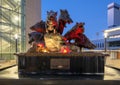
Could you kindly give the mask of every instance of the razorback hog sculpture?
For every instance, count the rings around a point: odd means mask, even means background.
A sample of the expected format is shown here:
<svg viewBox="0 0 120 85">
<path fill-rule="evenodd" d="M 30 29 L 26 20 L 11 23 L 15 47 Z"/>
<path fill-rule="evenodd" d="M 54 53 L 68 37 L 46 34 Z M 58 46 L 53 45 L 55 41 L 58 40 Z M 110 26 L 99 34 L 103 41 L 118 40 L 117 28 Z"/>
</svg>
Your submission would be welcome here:
<svg viewBox="0 0 120 85">
<path fill-rule="evenodd" d="M 79 47 L 80 47 L 81 50 L 82 47 L 90 49 L 94 49 L 96 46 L 90 42 L 90 41 L 85 35 L 84 33 L 83 35 L 84 31 L 84 24 L 86 24 L 82 22 L 78 23 L 78 22 L 74 25 L 76 26 L 71 27 L 73 28 L 67 32 L 64 36 L 66 39 L 65 39 L 68 43 L 72 43 L 69 41 L 74 40 L 74 43 L 71 44 L 73 44 Z"/>
<path fill-rule="evenodd" d="M 90 40 L 85 36 L 84 31 L 84 23 L 80 22 L 81 23 L 76 23 L 75 26 L 71 27 L 73 28 L 67 32 L 66 33 L 64 36 L 62 36 L 64 29 L 66 26 L 66 24 L 69 24 L 73 22 L 73 20 L 71 19 L 67 10 L 60 10 L 60 14 L 57 20 L 57 12 L 55 12 L 51 10 L 52 11 L 47 11 L 47 17 L 46 21 L 41 20 L 41 21 L 30 27 L 31 30 L 36 31 L 28 34 L 30 39 L 29 42 L 30 43 L 34 42 L 32 41 L 37 42 L 39 42 L 44 41 L 44 45 L 45 43 L 44 36 L 46 36 L 46 35 L 50 37 L 49 39 L 53 38 L 51 37 L 57 38 L 53 36 L 55 36 L 55 35 L 59 36 L 60 34 L 59 41 L 61 37 L 63 39 L 61 40 L 65 43 L 60 46 L 65 45 L 63 46 L 72 45 L 70 44 L 80 47 L 80 49 L 83 48 L 94 49 L 96 46 L 90 42 Z M 74 43 L 71 43 L 71 40 L 74 40 Z"/>
</svg>

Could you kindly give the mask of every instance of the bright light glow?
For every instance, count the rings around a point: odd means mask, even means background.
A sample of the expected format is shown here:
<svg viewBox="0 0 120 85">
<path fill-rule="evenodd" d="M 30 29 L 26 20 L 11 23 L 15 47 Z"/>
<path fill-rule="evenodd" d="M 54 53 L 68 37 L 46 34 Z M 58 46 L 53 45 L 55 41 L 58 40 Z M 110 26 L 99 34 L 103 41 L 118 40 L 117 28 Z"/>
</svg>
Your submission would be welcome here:
<svg viewBox="0 0 120 85">
<path fill-rule="evenodd" d="M 70 53 L 72 51 L 66 46 L 65 48 L 64 45 L 61 49 L 61 53 Z"/>
<path fill-rule="evenodd" d="M 109 36 L 109 38 L 120 38 L 120 35 L 112 35 L 114 36 Z"/>
<path fill-rule="evenodd" d="M 43 48 L 44 46 L 44 44 L 40 43 L 36 46 L 40 46 L 38 47 Z"/>
<path fill-rule="evenodd" d="M 21 2 L 21 1 L 22 0 L 14 0 L 19 6 Z"/>
<path fill-rule="evenodd" d="M 14 28 L 9 29 L 9 26 L 2 25 L 1 29 L 0 27 L 1 30 L 0 31 L 3 32 L 7 32 L 13 29 Z"/>
<path fill-rule="evenodd" d="M 105 32 L 109 33 L 107 32 L 111 32 L 115 31 L 120 30 L 120 27 L 116 28 L 110 29 L 103 31 Z"/>
<path fill-rule="evenodd" d="M 43 52 L 45 52 L 49 53 L 48 48 L 47 50 L 46 48 L 41 51 Z"/>
<path fill-rule="evenodd" d="M 14 35 L 15 39 L 18 39 L 18 35 L 16 34 Z"/>
<path fill-rule="evenodd" d="M 60 68 L 60 69 L 64 67 L 61 65 L 59 65 L 58 68 Z"/>
<path fill-rule="evenodd" d="M 45 48 L 43 51 L 44 52 L 48 52 Z"/>
<path fill-rule="evenodd" d="M 3 7 L 10 9 L 10 6 L 6 4 L 4 4 Z"/>
<path fill-rule="evenodd" d="M 107 38 L 108 33 L 106 32 L 104 32 L 104 37 Z"/>
<path fill-rule="evenodd" d="M 14 17 L 15 21 L 18 21 L 20 19 L 18 18 L 20 17 L 16 16 Z"/>
<path fill-rule="evenodd" d="M 64 48 L 63 53 L 67 53 L 67 50 L 65 49 Z"/>
</svg>

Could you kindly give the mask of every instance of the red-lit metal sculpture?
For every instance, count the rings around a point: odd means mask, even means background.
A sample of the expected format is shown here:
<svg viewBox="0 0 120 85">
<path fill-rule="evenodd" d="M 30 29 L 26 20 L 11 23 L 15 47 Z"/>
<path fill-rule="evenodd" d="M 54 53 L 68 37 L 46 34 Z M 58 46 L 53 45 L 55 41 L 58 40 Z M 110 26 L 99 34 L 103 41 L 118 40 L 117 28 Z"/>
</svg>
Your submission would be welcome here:
<svg viewBox="0 0 120 85">
<path fill-rule="evenodd" d="M 104 75 L 104 71 L 105 57 L 106 55 L 101 53 L 95 52 L 80 52 L 82 47 L 83 48 L 94 49 L 96 46 L 90 42 L 90 40 L 85 36 L 84 31 L 84 24 L 86 23 L 80 22 L 78 24 L 78 22 L 72 27 L 73 28 L 64 34 L 66 35 L 62 35 L 65 27 L 66 27 L 66 24 L 69 24 L 73 22 L 69 15 L 68 11 L 66 10 L 60 10 L 60 15 L 58 19 L 57 18 L 57 12 L 55 12 L 51 10 L 47 12 L 47 17 L 46 21 L 44 21 L 42 20 L 29 28 L 33 31 L 35 31 L 28 34 L 29 36 L 29 44 L 31 44 L 32 45 L 30 49 L 28 49 L 28 51 L 24 53 L 20 53 L 16 54 L 18 57 L 18 69 L 19 77 L 36 76 L 36 75 L 41 77 L 43 75 L 53 75 L 57 76 L 62 75 L 73 75 L 70 77 L 73 77 L 75 75 L 87 75 L 92 76 L 92 75 L 96 78 L 95 76 L 99 77 L 103 79 Z"/>
<path fill-rule="evenodd" d="M 35 32 L 29 33 L 29 39 L 30 37 L 29 43 L 32 43 L 33 41 L 38 43 L 38 45 L 40 41 L 41 43 L 41 41 L 44 42 L 45 45 L 51 42 L 53 43 L 53 41 L 56 45 L 56 43 L 58 43 L 58 44 L 60 46 L 54 47 L 53 46 L 54 51 L 59 51 L 62 49 L 59 49 L 66 45 L 67 46 L 74 45 L 80 47 L 80 49 L 84 47 L 84 48 L 93 49 L 95 48 L 95 45 L 91 43 L 89 39 L 85 36 L 86 35 L 82 33 L 84 33 L 84 23 L 82 22 L 78 23 L 78 22 L 74 25 L 76 26 L 73 26 L 71 30 L 69 30 L 63 37 L 62 34 L 67 23 L 69 24 L 73 22 L 69 15 L 68 11 L 66 10 L 60 10 L 60 15 L 57 21 L 57 12 L 55 12 L 51 10 L 52 11 L 47 11 L 47 17 L 46 21 L 44 21 L 42 20 L 31 27 L 29 28 L 32 30 L 37 31 Z M 56 42 L 58 39 L 51 41 L 53 40 L 50 40 L 52 38 L 56 36 L 58 36 L 57 39 L 58 37 L 60 42 L 61 41 L 60 43 Z M 74 40 L 74 43 L 71 43 L 71 40 Z M 49 41 L 46 40 L 49 36 Z M 47 36 L 48 36 L 48 37 L 44 37 Z M 45 40 L 47 41 L 46 43 Z M 54 45 L 54 44 L 50 44 L 53 45 Z M 54 49 L 57 48 L 56 50 Z"/>
<path fill-rule="evenodd" d="M 84 33 L 83 35 L 84 31 L 84 24 L 86 24 L 82 22 L 78 23 L 78 22 L 74 25 L 76 26 L 72 26 L 74 27 L 63 36 L 65 37 L 67 42 L 70 43 L 72 43 L 69 41 L 74 40 L 74 43 L 71 44 L 73 44 L 79 47 L 80 47 L 81 50 L 82 47 L 90 49 L 94 49 L 96 46 L 90 42 L 90 41 L 85 35 Z"/>
</svg>

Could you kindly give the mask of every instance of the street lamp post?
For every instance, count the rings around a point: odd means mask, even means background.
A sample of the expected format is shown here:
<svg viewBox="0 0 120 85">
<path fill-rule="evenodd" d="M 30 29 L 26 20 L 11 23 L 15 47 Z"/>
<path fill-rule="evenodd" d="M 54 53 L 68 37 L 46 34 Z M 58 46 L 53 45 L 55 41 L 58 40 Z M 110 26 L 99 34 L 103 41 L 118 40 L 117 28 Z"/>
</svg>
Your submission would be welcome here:
<svg viewBox="0 0 120 85">
<path fill-rule="evenodd" d="M 107 32 L 104 32 L 104 39 L 105 37 L 104 48 L 105 52 L 107 52 Z"/>
<path fill-rule="evenodd" d="M 18 36 L 19 35 L 15 34 L 15 48 L 16 54 L 18 51 Z"/>
</svg>

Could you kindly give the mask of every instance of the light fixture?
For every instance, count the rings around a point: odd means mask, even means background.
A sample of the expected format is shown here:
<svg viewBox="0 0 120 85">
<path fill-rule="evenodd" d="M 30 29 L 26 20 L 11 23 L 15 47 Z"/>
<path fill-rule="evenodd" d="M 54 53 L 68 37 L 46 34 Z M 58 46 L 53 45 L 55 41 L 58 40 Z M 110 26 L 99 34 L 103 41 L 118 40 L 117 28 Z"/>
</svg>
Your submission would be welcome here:
<svg viewBox="0 0 120 85">
<path fill-rule="evenodd" d="M 104 32 L 104 40 L 105 38 L 104 47 L 106 53 L 107 50 L 107 39 L 108 33 L 106 32 Z"/>
<path fill-rule="evenodd" d="M 18 39 L 18 35 L 16 34 L 14 35 L 15 39 Z"/>
</svg>

